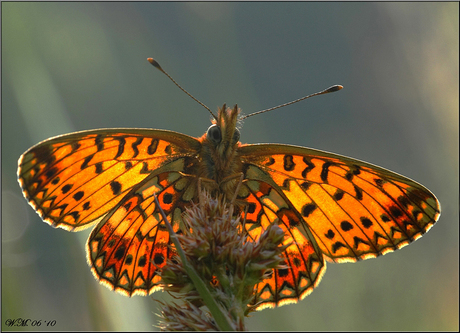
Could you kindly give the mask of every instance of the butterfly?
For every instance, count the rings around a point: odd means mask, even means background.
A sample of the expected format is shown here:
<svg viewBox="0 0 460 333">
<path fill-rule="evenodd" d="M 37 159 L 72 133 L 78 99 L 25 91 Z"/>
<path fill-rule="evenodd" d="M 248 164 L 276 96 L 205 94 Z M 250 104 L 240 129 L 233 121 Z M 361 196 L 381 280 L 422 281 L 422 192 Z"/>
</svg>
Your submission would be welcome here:
<svg viewBox="0 0 460 333">
<path fill-rule="evenodd" d="M 408 245 L 430 229 L 440 216 L 440 204 L 433 193 L 415 181 L 375 165 L 344 156 L 304 147 L 279 144 L 241 144 L 238 126 L 240 110 L 236 105 L 230 109 L 224 104 L 203 137 L 197 138 L 171 131 L 151 129 L 100 129 L 73 133 L 48 139 L 32 147 L 21 156 L 18 162 L 18 180 L 26 199 L 47 224 L 70 231 L 78 231 L 95 225 L 86 244 L 87 260 L 96 279 L 111 289 L 128 296 L 149 294 L 162 288 L 159 272 L 176 253 L 160 211 L 164 211 L 174 230 L 179 232 L 184 210 L 198 199 L 198 184 L 212 193 L 235 199 L 245 208 L 239 211 L 245 221 L 244 225 L 250 238 L 256 241 L 269 224 L 277 223 L 285 233 L 284 244 L 290 244 L 283 253 L 284 266 L 271 272 L 255 288 L 254 304 L 259 309 L 295 302 L 304 298 L 318 285 L 326 268 L 326 262 L 354 262 L 383 255 Z M 339 90 L 342 86 L 335 86 L 318 94 Z M 152 64 L 169 76 L 151 57 Z M 154 202 L 157 195 L 159 206 Z"/>
</svg>

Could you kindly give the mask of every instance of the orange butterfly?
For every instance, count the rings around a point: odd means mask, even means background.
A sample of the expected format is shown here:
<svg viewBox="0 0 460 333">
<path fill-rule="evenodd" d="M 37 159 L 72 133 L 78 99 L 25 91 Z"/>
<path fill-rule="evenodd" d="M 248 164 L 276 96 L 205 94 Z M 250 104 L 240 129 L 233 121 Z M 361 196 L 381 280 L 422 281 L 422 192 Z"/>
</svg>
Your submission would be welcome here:
<svg viewBox="0 0 460 333">
<path fill-rule="evenodd" d="M 285 244 L 293 243 L 284 252 L 285 268 L 275 270 L 263 282 L 256 286 L 254 303 L 259 309 L 294 302 L 307 296 L 318 284 L 326 268 L 325 260 L 336 262 L 353 262 L 386 254 L 407 245 L 427 232 L 440 217 L 440 204 L 434 195 L 425 187 L 408 178 L 371 164 L 342 156 L 308 148 L 277 144 L 240 144 L 237 126 L 239 111 L 236 105 L 232 110 L 224 105 L 207 131 L 200 139 L 171 131 L 146 129 L 103 129 L 73 133 L 48 139 L 29 149 L 19 158 L 18 179 L 28 202 L 49 225 L 76 232 L 96 224 L 87 242 L 87 259 L 96 278 L 108 287 L 129 296 L 137 294 L 147 295 L 161 288 L 160 270 L 175 253 L 159 209 L 164 211 L 174 230 L 178 231 L 184 209 L 198 198 L 198 180 L 204 188 L 233 198 L 242 174 L 243 180 L 236 195 L 237 200 L 245 203 L 245 226 L 251 238 L 257 240 L 268 225 L 276 223 L 285 231 Z M 340 90 L 340 85 L 310 96 Z M 169 77 L 153 59 L 148 60 Z M 155 205 L 154 194 L 158 197 L 160 208 Z"/>
</svg>

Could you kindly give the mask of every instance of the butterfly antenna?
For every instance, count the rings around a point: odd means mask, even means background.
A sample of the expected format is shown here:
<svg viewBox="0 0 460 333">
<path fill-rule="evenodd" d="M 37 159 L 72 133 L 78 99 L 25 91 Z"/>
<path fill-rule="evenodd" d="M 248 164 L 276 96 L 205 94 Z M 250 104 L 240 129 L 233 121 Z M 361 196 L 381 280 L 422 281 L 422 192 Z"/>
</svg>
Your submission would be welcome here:
<svg viewBox="0 0 460 333">
<path fill-rule="evenodd" d="M 342 89 L 344 87 L 340 85 L 334 85 L 322 91 L 309 95 L 306 96 L 293 101 L 279 105 L 274 107 L 259 111 L 243 116 L 241 119 L 242 120 L 251 116 L 252 116 L 270 111 L 283 107 L 296 103 L 309 98 L 312 97 L 329 93 L 337 91 Z"/>
<path fill-rule="evenodd" d="M 183 88 L 161 67 L 157 61 L 152 58 L 148 58 L 147 60 L 156 68 L 162 72 L 164 74 L 180 89 L 195 101 L 209 111 L 214 118 L 216 121 L 217 119 L 217 118 L 208 107 L 192 95 Z"/>
</svg>

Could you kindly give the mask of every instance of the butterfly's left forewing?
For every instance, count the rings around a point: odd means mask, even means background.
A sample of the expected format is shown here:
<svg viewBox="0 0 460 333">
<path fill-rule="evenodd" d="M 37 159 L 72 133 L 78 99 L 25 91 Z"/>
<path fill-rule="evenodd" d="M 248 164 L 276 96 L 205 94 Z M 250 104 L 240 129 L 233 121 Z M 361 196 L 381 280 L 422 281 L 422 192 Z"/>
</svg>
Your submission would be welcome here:
<svg viewBox="0 0 460 333">
<path fill-rule="evenodd" d="M 116 207 L 127 194 L 147 177 L 162 167 L 186 156 L 195 156 L 200 147 L 199 141 L 191 137 L 170 131 L 135 129 L 104 129 L 74 133 L 56 137 L 42 142 L 28 150 L 19 159 L 18 178 L 25 197 L 42 218 L 46 222 L 53 226 L 75 231 L 86 228 L 94 222 L 99 220 L 109 211 Z"/>
<path fill-rule="evenodd" d="M 286 229 L 284 234 L 289 235 L 296 244 L 311 244 L 311 248 L 318 248 L 325 258 L 335 262 L 355 261 L 370 258 L 396 250 L 408 244 L 426 232 L 439 219 L 440 207 L 435 196 L 423 186 L 403 176 L 365 162 L 338 155 L 301 147 L 271 144 L 243 145 L 239 150 L 249 188 L 269 188 L 259 200 L 260 206 L 265 210 L 264 202 L 270 202 L 269 205 Z M 302 283 L 291 270 L 284 272 L 291 274 L 290 288 L 299 289 L 302 299 L 319 280 Z M 273 296 L 260 299 L 262 305 L 270 306 L 279 303 L 280 295 L 274 292 Z M 265 284 L 277 286 L 278 290 L 283 290 L 282 281 L 273 276 Z M 299 247 L 290 247 L 299 258 L 306 258 L 304 263 L 307 267 L 310 263 Z M 280 219 L 280 213 L 290 210 L 294 217 L 287 223 Z M 295 258 L 292 252 L 288 257 Z M 316 251 L 315 255 L 320 259 Z"/>
<path fill-rule="evenodd" d="M 194 188 L 189 185 L 192 178 L 187 172 L 194 167 L 201 144 L 197 139 L 170 131 L 135 129 L 104 129 L 74 133 L 57 137 L 42 142 L 28 150 L 19 160 L 18 177 L 25 197 L 44 220 L 51 225 L 73 231 L 78 231 L 98 222 L 88 239 L 87 250 L 88 261 L 96 278 L 110 288 L 130 296 L 136 294 L 148 294 L 159 288 L 158 269 L 164 266 L 168 258 L 172 258 L 174 251 L 160 213 L 160 207 L 155 206 L 154 193 L 158 197 L 161 208 L 166 214 L 176 233 L 179 229 L 180 217 L 184 208 L 194 197 Z"/>
</svg>

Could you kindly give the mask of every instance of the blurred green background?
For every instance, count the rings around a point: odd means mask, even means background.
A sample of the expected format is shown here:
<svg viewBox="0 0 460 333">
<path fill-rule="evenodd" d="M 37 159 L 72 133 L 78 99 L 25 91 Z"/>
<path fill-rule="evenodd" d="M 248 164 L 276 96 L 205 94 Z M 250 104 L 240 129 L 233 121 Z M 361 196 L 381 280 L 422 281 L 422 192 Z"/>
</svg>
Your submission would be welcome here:
<svg viewBox="0 0 460 333">
<path fill-rule="evenodd" d="M 239 105 L 246 114 L 283 103 L 336 84 L 346 87 L 340 92 L 320 97 L 246 120 L 241 132 L 241 140 L 248 143 L 267 142 L 301 145 L 334 152 L 370 162 L 405 175 L 423 184 L 435 193 L 442 205 L 441 219 L 426 236 L 400 251 L 372 260 L 351 264 L 329 264 L 321 285 L 301 303 L 255 313 L 247 321 L 249 330 L 458 330 L 459 153 L 459 3 L 119 3 L 27 3 L 3 2 L 2 12 L 2 330 L 153 330 L 159 308 L 153 300 L 164 298 L 164 293 L 128 298 L 109 291 L 94 279 L 86 262 L 84 245 L 91 230 L 75 233 L 52 229 L 42 221 L 23 198 L 16 179 L 17 160 L 29 147 L 49 137 L 74 131 L 106 127 L 145 127 L 172 130 L 194 136 L 201 136 L 210 124 L 208 112 L 189 98 L 145 60 L 152 56 L 184 87 L 213 110 L 225 103 Z M 55 327 L 6 327 L 5 320 L 17 318 L 47 321 L 56 320 Z"/>
</svg>

